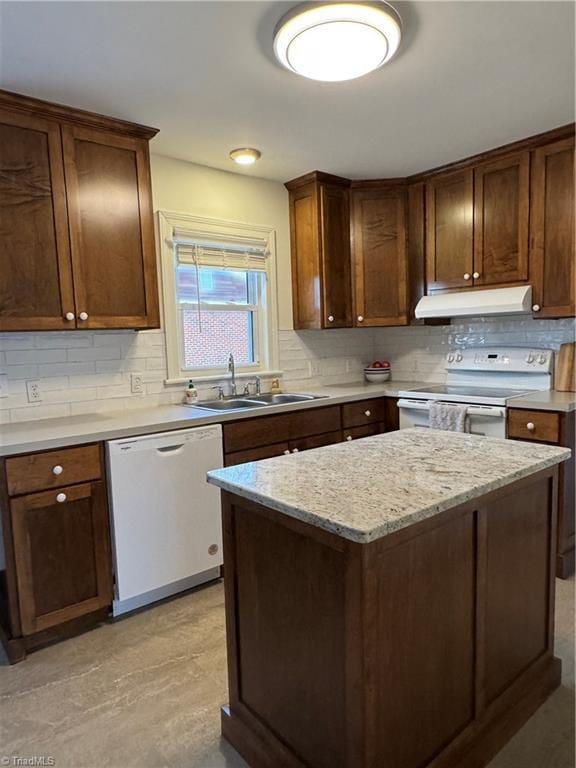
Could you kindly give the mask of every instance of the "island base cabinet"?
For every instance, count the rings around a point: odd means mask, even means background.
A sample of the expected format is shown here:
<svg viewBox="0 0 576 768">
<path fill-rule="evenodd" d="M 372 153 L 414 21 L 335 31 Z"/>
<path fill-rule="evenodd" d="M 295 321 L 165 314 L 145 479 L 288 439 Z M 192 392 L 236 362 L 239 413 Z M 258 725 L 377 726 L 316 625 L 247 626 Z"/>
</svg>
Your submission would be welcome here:
<svg viewBox="0 0 576 768">
<path fill-rule="evenodd" d="M 560 683 L 560 662 L 553 657 L 554 580 L 557 468 L 546 470 L 369 543 L 355 542 L 226 492 L 223 496 L 225 584 L 230 704 L 222 709 L 222 734 L 254 768 L 479 768 L 487 763 Z"/>
</svg>

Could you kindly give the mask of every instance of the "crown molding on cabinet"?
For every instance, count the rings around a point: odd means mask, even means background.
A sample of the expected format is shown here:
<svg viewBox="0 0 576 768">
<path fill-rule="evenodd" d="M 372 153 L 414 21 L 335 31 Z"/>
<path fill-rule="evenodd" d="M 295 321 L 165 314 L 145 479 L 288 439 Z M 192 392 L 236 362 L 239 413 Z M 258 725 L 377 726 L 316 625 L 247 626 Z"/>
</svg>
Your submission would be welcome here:
<svg viewBox="0 0 576 768">
<path fill-rule="evenodd" d="M 76 125 L 80 124 L 86 127 L 110 131 L 138 138 L 151 139 L 158 133 L 158 129 L 116 118 L 109 117 L 93 112 L 75 108 L 56 103 L 46 101 L 0 89 L 0 108 L 10 109 L 15 111 L 32 112 L 35 116 L 50 119 L 55 119 L 62 123 L 72 123 Z"/>
</svg>

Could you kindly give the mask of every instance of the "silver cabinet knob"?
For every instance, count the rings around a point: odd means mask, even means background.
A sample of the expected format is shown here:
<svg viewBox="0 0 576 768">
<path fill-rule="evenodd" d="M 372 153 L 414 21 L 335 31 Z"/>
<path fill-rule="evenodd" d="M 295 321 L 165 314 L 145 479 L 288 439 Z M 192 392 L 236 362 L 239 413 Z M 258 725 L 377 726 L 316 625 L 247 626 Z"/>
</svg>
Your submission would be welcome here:
<svg viewBox="0 0 576 768">
<path fill-rule="evenodd" d="M 67 495 L 64 493 L 58 493 L 56 497 L 56 501 L 60 503 L 65 502 L 67 498 Z"/>
<path fill-rule="evenodd" d="M 535 425 L 533 422 L 529 422 L 526 424 L 526 428 L 530 431 L 534 431 L 535 429 Z"/>
<path fill-rule="evenodd" d="M 478 272 L 474 272 L 473 274 L 473 278 L 476 279 L 478 279 L 480 277 L 480 273 Z"/>
<path fill-rule="evenodd" d="M 292 453 L 296 453 L 300 451 L 299 450 L 298 448 L 294 448 L 293 450 L 292 448 Z"/>
<path fill-rule="evenodd" d="M 284 455 L 288 455 L 290 454 L 290 450 L 288 449 L 284 450 Z"/>
<path fill-rule="evenodd" d="M 466 280 L 469 280 L 471 277 L 470 273 L 464 273 L 463 277 L 465 281 Z"/>
<path fill-rule="evenodd" d="M 349 436 L 346 436 L 346 441 L 350 441 L 352 440 L 352 436 L 351 435 L 347 435 Z"/>
<path fill-rule="evenodd" d="M 540 310 L 541 308 L 539 304 L 534 304 L 532 307 L 532 311 L 535 312 L 541 311 Z"/>
<path fill-rule="evenodd" d="M 370 417 L 371 416 L 371 412 L 370 410 L 366 410 L 364 413 L 364 414 L 366 417 Z"/>
<path fill-rule="evenodd" d="M 53 467 L 52 471 L 54 475 L 58 475 L 62 474 L 63 470 L 63 468 L 61 465 L 57 465 Z"/>
<path fill-rule="evenodd" d="M 357 317 L 357 321 L 359 322 L 363 322 L 364 318 L 362 315 L 360 315 Z"/>
<path fill-rule="evenodd" d="M 84 321 L 88 319 L 88 315 L 85 311 L 79 313 L 79 319 L 83 321 Z"/>
<path fill-rule="evenodd" d="M 65 315 L 65 319 L 68 321 L 73 321 L 75 318 L 75 314 L 72 312 L 67 312 Z"/>
<path fill-rule="evenodd" d="M 329 315 L 328 317 L 328 321 L 332 323 L 333 321 L 334 323 L 334 317 L 333 315 Z"/>
</svg>

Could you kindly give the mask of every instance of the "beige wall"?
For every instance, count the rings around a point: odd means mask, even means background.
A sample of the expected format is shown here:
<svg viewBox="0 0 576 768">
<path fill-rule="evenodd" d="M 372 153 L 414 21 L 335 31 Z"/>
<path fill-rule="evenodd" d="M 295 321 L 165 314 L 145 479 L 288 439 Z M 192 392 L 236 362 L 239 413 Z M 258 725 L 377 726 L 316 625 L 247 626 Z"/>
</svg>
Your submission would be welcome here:
<svg viewBox="0 0 576 768">
<path fill-rule="evenodd" d="M 253 224 L 273 227 L 277 234 L 277 262 L 279 325 L 280 329 L 292 329 L 288 194 L 281 183 L 218 170 L 158 155 L 152 155 L 151 164 L 154 210 L 164 210 L 238 221 Z"/>
</svg>

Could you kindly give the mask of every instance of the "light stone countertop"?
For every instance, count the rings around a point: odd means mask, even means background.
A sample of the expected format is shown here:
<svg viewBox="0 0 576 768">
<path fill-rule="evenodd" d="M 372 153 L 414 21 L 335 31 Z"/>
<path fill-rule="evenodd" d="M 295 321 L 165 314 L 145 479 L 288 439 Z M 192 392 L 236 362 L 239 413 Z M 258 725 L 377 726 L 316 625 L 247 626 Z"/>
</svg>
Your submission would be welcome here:
<svg viewBox="0 0 576 768">
<path fill-rule="evenodd" d="M 23 453 L 60 448 L 73 445 L 135 436 L 256 417 L 380 397 L 397 397 L 400 390 L 413 389 L 424 386 L 422 382 L 397 380 L 379 384 L 361 383 L 297 390 L 304 393 L 322 395 L 322 399 L 292 404 L 275 405 L 224 413 L 181 405 L 168 405 L 146 408 L 114 411 L 67 417 L 15 423 L 0 426 L 0 456 L 7 456 Z"/>
<path fill-rule="evenodd" d="M 576 410 L 576 392 L 549 391 L 535 392 L 520 397 L 512 398 L 507 401 L 507 406 L 513 408 L 570 412 Z"/>
<path fill-rule="evenodd" d="M 275 458 L 219 469 L 207 474 L 211 484 L 356 542 L 367 543 L 428 518 L 563 461 L 571 456 L 568 449 L 525 442 L 417 428 L 412 428 Z"/>
</svg>

